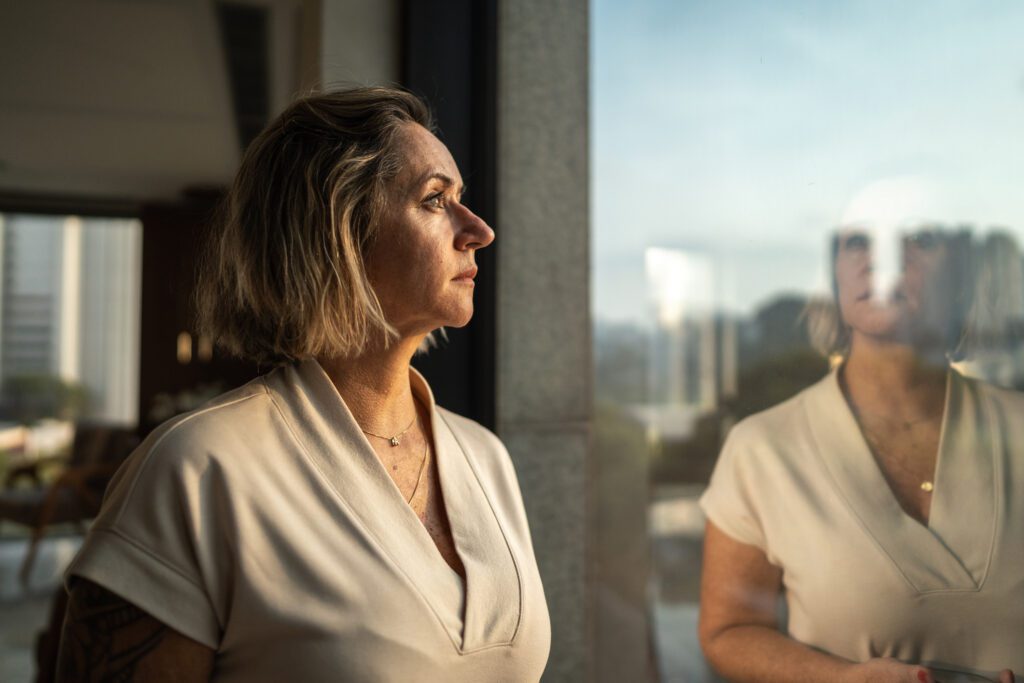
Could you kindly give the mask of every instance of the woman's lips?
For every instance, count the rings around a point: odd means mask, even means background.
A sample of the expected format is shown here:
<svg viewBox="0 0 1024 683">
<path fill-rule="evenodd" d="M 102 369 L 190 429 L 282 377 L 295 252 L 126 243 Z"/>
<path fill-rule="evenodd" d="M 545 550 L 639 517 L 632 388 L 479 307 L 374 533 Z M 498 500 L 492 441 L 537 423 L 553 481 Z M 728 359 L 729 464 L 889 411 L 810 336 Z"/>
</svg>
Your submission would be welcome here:
<svg viewBox="0 0 1024 683">
<path fill-rule="evenodd" d="M 896 304 L 908 302 L 909 298 L 905 289 L 901 287 L 896 287 L 887 298 L 883 299 L 877 298 L 875 290 L 867 290 L 863 292 L 855 298 L 855 302 L 867 302 L 874 301 L 880 305 Z"/>
<path fill-rule="evenodd" d="M 466 284 L 474 284 L 473 281 L 478 271 L 478 267 L 474 266 L 462 272 L 453 279 L 453 281 Z"/>
</svg>

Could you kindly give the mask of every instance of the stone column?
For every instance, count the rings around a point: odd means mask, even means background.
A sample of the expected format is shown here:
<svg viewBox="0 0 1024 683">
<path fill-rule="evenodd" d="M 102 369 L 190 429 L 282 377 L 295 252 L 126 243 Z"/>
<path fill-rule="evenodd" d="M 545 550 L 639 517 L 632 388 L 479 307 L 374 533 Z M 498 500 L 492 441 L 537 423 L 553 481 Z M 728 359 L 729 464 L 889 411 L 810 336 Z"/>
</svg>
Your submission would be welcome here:
<svg viewBox="0 0 1024 683">
<path fill-rule="evenodd" d="M 587 501 L 591 415 L 591 338 L 589 308 L 588 169 L 588 5 L 586 0 L 501 0 L 498 14 L 497 253 L 497 429 L 516 463 L 552 619 L 552 651 L 544 681 L 582 681 L 588 679 L 589 610 Z"/>
</svg>

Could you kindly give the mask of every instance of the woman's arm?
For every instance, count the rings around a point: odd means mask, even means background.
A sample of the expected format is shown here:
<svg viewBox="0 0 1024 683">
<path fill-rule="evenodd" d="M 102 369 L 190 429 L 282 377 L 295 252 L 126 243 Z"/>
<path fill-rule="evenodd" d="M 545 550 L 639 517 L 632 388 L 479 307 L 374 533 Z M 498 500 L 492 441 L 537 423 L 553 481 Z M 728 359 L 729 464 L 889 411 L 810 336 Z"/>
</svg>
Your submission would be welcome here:
<svg viewBox="0 0 1024 683">
<path fill-rule="evenodd" d="M 738 683 L 845 681 L 852 683 L 856 681 L 923 683 L 933 681 L 928 673 L 919 678 L 924 669 L 890 660 L 877 659 L 861 664 L 854 664 L 803 645 L 781 633 L 777 619 L 777 602 L 781 593 L 782 570 L 769 563 L 764 553 L 758 548 L 736 541 L 708 521 L 705 536 L 699 629 L 700 642 L 708 661 L 725 678 Z"/>
<path fill-rule="evenodd" d="M 63 626 L 57 672 L 57 682 L 104 680 L 189 683 L 209 681 L 214 659 L 214 650 L 179 633 L 118 596 L 89 581 L 79 578 L 73 585 Z"/>
</svg>

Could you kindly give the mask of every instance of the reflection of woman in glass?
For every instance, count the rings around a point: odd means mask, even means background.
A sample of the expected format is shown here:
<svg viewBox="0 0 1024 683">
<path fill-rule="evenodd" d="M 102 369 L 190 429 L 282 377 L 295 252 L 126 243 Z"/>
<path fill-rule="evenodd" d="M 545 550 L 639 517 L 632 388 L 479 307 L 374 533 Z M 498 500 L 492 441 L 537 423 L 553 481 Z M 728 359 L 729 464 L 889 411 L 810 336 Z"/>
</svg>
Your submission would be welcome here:
<svg viewBox="0 0 1024 683">
<path fill-rule="evenodd" d="M 741 681 L 895 681 L 1014 680 L 1010 669 L 1024 672 L 1024 396 L 965 378 L 949 367 L 950 353 L 960 345 L 970 294 L 969 235 L 923 230 L 903 238 L 900 274 L 891 290 L 874 289 L 871 239 L 863 232 L 845 231 L 835 237 L 833 251 L 834 292 L 839 313 L 833 346 L 845 359 L 828 377 L 783 404 L 741 422 L 731 431 L 702 504 L 708 516 L 699 636 L 708 659 L 727 679 Z M 785 624 L 777 612 L 778 598 L 784 594 L 789 616 Z"/>
</svg>

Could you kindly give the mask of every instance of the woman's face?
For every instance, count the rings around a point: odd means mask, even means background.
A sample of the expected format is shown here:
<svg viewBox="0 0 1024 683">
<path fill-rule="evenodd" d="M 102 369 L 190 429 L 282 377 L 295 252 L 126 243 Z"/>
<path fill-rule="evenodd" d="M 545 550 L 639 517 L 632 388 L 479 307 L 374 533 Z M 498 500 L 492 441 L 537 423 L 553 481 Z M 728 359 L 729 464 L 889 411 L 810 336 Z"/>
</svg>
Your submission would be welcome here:
<svg viewBox="0 0 1024 683">
<path fill-rule="evenodd" d="M 949 252 L 945 236 L 933 230 L 923 230 L 901 237 L 900 273 L 890 291 L 876 291 L 873 275 L 871 237 L 864 231 L 850 230 L 839 233 L 835 264 L 835 273 L 840 310 L 843 320 L 855 334 L 915 345 L 945 344 L 954 294 L 949 269 Z"/>
<path fill-rule="evenodd" d="M 402 336 L 422 335 L 442 326 L 463 327 L 472 318 L 476 251 L 490 245 L 495 234 L 486 223 L 460 202 L 464 187 L 460 173 L 449 151 L 434 135 L 418 124 L 407 124 L 401 133 L 400 148 L 404 158 L 401 171 L 390 183 L 386 215 L 366 259 L 367 274 L 388 320 Z"/>
</svg>

